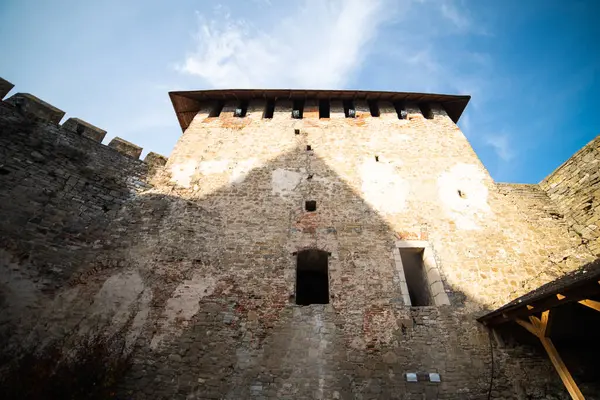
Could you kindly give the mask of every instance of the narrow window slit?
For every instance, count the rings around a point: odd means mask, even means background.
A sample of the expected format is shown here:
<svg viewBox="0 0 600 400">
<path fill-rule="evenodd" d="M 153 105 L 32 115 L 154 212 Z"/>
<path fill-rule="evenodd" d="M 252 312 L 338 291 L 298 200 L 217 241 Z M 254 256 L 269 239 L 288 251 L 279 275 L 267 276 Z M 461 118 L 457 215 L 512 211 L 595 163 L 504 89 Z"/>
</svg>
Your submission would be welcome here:
<svg viewBox="0 0 600 400">
<path fill-rule="evenodd" d="M 319 118 L 330 118 L 330 102 L 327 98 L 326 100 L 319 100 Z"/>
<path fill-rule="evenodd" d="M 268 119 L 272 119 L 274 115 L 275 107 L 275 103 L 274 99 L 267 99 L 265 109 L 263 116 L 263 118 Z"/>
<path fill-rule="evenodd" d="M 343 103 L 344 111 L 346 119 L 347 118 L 355 118 L 356 114 L 354 103 L 352 100 L 344 100 Z"/>
<path fill-rule="evenodd" d="M 325 304 L 329 304 L 328 253 L 322 250 L 310 249 L 301 251 L 297 253 L 296 288 L 295 300 L 297 305 Z"/>
<path fill-rule="evenodd" d="M 300 99 L 298 99 L 293 101 L 293 103 L 292 118 L 297 119 L 302 119 L 303 117 L 304 100 Z"/>
<path fill-rule="evenodd" d="M 372 117 L 380 117 L 380 112 L 377 101 L 375 100 L 370 100 L 369 99 L 368 104 L 370 111 L 370 113 Z"/>
<path fill-rule="evenodd" d="M 375 157 L 375 161 L 378 162 L 379 162 L 379 156 L 376 155 Z"/>
<path fill-rule="evenodd" d="M 234 112 L 234 116 L 240 118 L 242 118 L 246 116 L 248 107 L 248 101 L 247 101 L 244 100 L 240 101 L 237 107 Z"/>
<path fill-rule="evenodd" d="M 419 106 L 422 115 L 427 119 L 433 119 L 433 113 L 429 104 L 423 103 L 419 104 Z"/>
<path fill-rule="evenodd" d="M 398 117 L 400 120 L 404 120 L 407 119 L 408 115 L 405 105 L 402 103 L 394 103 L 394 106 L 397 113 Z"/>
<path fill-rule="evenodd" d="M 209 114 L 209 117 L 219 117 L 223 108 L 224 105 L 223 102 L 219 101 L 213 106 Z"/>
</svg>

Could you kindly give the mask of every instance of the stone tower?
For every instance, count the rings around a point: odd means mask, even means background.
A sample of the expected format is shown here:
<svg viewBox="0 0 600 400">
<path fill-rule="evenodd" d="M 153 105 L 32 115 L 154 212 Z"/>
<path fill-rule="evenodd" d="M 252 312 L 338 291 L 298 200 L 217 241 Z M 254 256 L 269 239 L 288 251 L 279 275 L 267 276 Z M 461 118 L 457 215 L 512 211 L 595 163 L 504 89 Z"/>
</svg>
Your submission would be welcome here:
<svg viewBox="0 0 600 400">
<path fill-rule="evenodd" d="M 51 127 L 38 119 L 27 131 L 17 126 L 27 119 L 24 101 L 16 111 L 9 98 L 3 108 L 4 149 L 20 138 L 19 153 L 36 167 L 22 174 L 49 174 L 47 154 L 31 147 L 51 134 L 84 151 L 76 154 L 62 147 L 65 176 L 58 182 L 71 188 L 63 198 L 53 182 L 45 186 L 57 193 L 44 204 L 43 213 L 14 204 L 34 230 L 17 234 L 16 226 L 4 226 L 3 261 L 13 272 L 4 274 L 3 288 L 28 287 L 28 296 L 11 292 L 8 302 L 24 305 L 25 315 L 6 317 L 9 338 L 29 329 L 44 340 L 64 334 L 85 335 L 91 330 L 108 333 L 124 326 L 133 364 L 118 389 L 132 398 L 422 399 L 427 398 L 466 399 L 515 398 L 539 391 L 566 393 L 543 353 L 529 354 L 517 347 L 510 357 L 499 356 L 500 348 L 476 318 L 554 278 L 594 260 L 594 240 L 581 246 L 581 237 L 541 186 L 494 183 L 456 123 L 468 102 L 468 96 L 356 91 L 218 90 L 169 93 L 183 133 L 167 162 L 155 154 L 146 164 L 82 136 L 78 128 Z M 3 200 L 38 192 L 21 179 L 6 181 Z M 0 178 L 6 180 L 13 172 L 9 151 L 5 152 Z M 82 196 L 92 196 L 80 206 L 97 208 L 69 214 L 69 207 Z M 63 225 L 50 225 L 39 232 L 48 214 Z M 81 230 L 69 237 L 68 229 L 81 225 Z M 42 264 L 60 272 L 39 272 Z M 51 240 L 55 251 L 38 246 Z M 56 151 L 52 140 L 41 148 Z"/>
</svg>

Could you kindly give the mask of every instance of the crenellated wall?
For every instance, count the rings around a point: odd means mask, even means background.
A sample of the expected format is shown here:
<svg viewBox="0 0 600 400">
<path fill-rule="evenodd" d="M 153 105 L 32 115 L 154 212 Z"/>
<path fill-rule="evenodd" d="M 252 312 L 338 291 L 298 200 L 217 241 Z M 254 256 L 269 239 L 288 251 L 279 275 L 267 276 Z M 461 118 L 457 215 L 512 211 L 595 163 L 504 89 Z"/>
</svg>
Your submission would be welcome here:
<svg viewBox="0 0 600 400">
<path fill-rule="evenodd" d="M 148 163 L 137 160 L 142 149 L 117 137 L 106 146 L 100 143 L 106 132 L 78 118 L 70 118 L 62 125 L 58 125 L 65 113 L 30 94 L 18 93 L 0 103 L 0 238 L 0 289 L 2 293 L 2 306 L 0 336 L 4 341 L 13 338 L 16 333 L 28 330 L 47 306 L 49 301 L 79 276 L 84 275 L 94 268 L 98 255 L 110 248 L 112 241 L 118 241 L 122 233 L 112 232 L 107 228 L 123 205 L 151 186 L 148 182 L 151 171 L 155 171 L 158 164 L 164 165 L 166 159 L 153 153 L 148 154 Z"/>
</svg>

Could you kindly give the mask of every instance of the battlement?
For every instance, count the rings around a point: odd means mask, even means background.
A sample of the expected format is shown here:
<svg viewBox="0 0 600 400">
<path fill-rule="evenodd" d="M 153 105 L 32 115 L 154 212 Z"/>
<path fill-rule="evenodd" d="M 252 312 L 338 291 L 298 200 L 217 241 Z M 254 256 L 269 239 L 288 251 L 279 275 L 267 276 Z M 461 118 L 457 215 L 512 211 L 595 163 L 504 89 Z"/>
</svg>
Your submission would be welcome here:
<svg viewBox="0 0 600 400">
<path fill-rule="evenodd" d="M 11 108 L 17 113 L 58 127 L 63 131 L 73 133 L 101 144 L 108 132 L 79 118 L 71 117 L 66 120 L 61 126 L 60 122 L 66 113 L 60 109 L 48 103 L 29 93 L 17 93 L 2 101 L 2 104 Z M 106 146 L 128 157 L 138 159 L 143 151 L 142 147 L 118 137 L 114 137 Z M 0 78 L 0 100 L 3 99 L 14 86 L 12 83 Z M 148 153 L 154 155 L 149 158 L 152 163 L 152 168 L 157 168 L 164 158 L 166 164 L 166 157 L 153 153 Z"/>
<path fill-rule="evenodd" d="M 207 118 L 225 116 L 258 119 L 286 118 L 295 119 L 313 119 L 364 118 L 399 119 L 432 118 L 438 115 L 447 116 L 456 124 L 470 99 L 468 95 L 450 95 L 398 92 L 354 91 L 312 90 L 234 90 L 181 91 L 169 93 L 182 130 L 186 129 L 196 117 Z"/>
<path fill-rule="evenodd" d="M 14 106 L 19 112 L 32 115 L 38 118 L 54 124 L 59 124 L 60 120 L 64 117 L 65 112 L 28 93 L 17 93 L 4 101 L 7 103 Z"/>
<path fill-rule="evenodd" d="M 62 124 L 63 128 L 70 130 L 80 135 L 91 139 L 101 143 L 105 136 L 107 131 L 101 129 L 78 118 L 69 118 L 66 122 Z"/>
</svg>

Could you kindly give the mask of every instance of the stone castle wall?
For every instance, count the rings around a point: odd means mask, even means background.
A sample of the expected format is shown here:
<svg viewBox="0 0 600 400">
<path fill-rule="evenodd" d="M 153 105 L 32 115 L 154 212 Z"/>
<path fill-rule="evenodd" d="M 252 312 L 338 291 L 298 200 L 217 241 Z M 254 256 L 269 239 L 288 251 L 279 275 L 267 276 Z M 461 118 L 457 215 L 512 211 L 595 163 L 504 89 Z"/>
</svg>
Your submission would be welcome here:
<svg viewBox="0 0 600 400">
<path fill-rule="evenodd" d="M 102 329 L 110 332 L 126 325 L 135 363 L 120 389 L 127 398 L 325 398 L 486 399 L 491 377 L 490 337 L 474 318 L 595 258 L 545 192 L 536 185 L 495 184 L 460 131 L 439 105 L 432 105 L 433 119 L 426 119 L 414 105 L 407 105 L 408 118 L 401 121 L 391 104 L 380 103 L 381 117 L 372 117 L 365 102 L 356 101 L 357 118 L 344 118 L 343 105 L 332 102 L 330 119 L 319 119 L 316 103 L 308 99 L 302 120 L 291 119 L 291 101 L 277 101 L 273 119 L 263 119 L 264 101 L 251 101 L 246 118 L 233 117 L 234 101 L 226 104 L 219 117 L 209 117 L 210 107 L 201 109 L 187 128 L 163 169 L 150 178 L 147 165 L 78 135 L 47 124 L 20 134 L 10 114 L 2 130 L 3 146 L 19 147 L 3 154 L 1 164 L 37 177 L 47 175 L 58 164 L 77 180 L 54 196 L 64 195 L 67 209 L 84 194 L 86 207 L 100 207 L 73 237 L 78 247 L 59 246 L 62 229 L 24 234 L 11 222 L 1 236 L 17 244 L 6 247 L 1 271 L 19 271 L 19 287 L 35 286 L 38 266 L 15 250 L 19 244 L 37 240 L 60 253 L 53 268 L 88 274 L 61 286 L 62 280 L 47 294 L 33 330 L 40 337 Z M 517 393 L 534 397 L 546 392 L 569 398 L 545 357 L 515 354 L 509 361 L 496 351 L 492 398 L 515 398 Z M 330 304 L 302 307 L 295 304 L 296 253 L 310 247 L 329 252 Z M 406 286 L 396 249 L 410 244 L 427 248 L 430 289 L 436 305 L 415 308 L 407 304 Z M 31 134 L 73 141 L 75 149 L 85 148 L 86 161 L 53 160 L 53 146 L 44 153 L 27 141 Z M 106 218 L 100 192 L 90 192 L 85 167 L 92 165 L 99 176 L 121 176 Z M 6 198 L 31 190 L 26 180 L 11 180 Z M 33 216 L 53 213 L 15 205 L 10 215 Z M 13 293 L 18 286 L 15 279 L 3 283 L 2 292 Z M 418 383 L 406 383 L 406 372 L 419 373 Z M 441 383 L 427 382 L 430 371 L 441 374 Z M 305 200 L 316 200 L 316 212 L 305 211 Z"/>
<path fill-rule="evenodd" d="M 29 94 L 18 93 L 0 104 L 0 221 L 0 260 L 1 266 L 0 285 L 2 292 L 1 337 L 8 341 L 30 330 L 41 314 L 48 311 L 48 303 L 67 287 L 87 280 L 85 275 L 93 273 L 94 268 L 103 268 L 117 262 L 113 260 L 95 265 L 96 256 L 109 249 L 111 240 L 118 241 L 122 233 L 109 231 L 108 226 L 122 205 L 140 192 L 149 188 L 147 177 L 159 156 L 150 154 L 148 163 L 129 156 L 129 149 L 141 149 L 116 137 L 108 146 L 100 144 L 106 132 L 76 118 L 70 118 L 62 125 L 58 124 L 65 113 Z M 72 315 L 73 320 L 82 315 Z"/>
<path fill-rule="evenodd" d="M 558 205 L 561 212 L 565 214 L 569 220 L 573 229 L 581 236 L 582 240 L 588 242 L 588 247 L 600 258 L 600 135 L 585 146 L 540 183 L 541 187 L 548 192 L 551 199 Z"/>
</svg>

